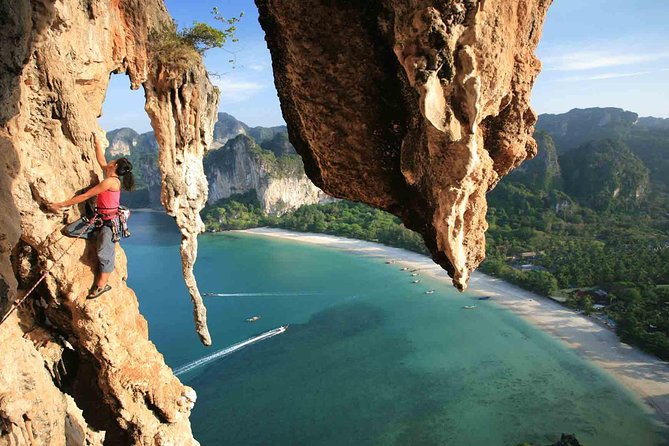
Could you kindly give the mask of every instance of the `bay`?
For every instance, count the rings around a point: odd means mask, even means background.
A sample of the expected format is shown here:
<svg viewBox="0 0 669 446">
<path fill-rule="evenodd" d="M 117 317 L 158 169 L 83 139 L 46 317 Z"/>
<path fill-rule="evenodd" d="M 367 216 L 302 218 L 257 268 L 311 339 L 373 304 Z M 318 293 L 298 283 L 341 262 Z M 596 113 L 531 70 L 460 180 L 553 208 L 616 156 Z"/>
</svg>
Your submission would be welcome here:
<svg viewBox="0 0 669 446">
<path fill-rule="evenodd" d="M 514 445 L 524 441 L 545 444 L 556 441 L 562 432 L 574 433 L 589 446 L 664 445 L 663 433 L 640 402 L 607 374 L 577 356 L 554 339 L 491 302 L 477 302 L 475 312 L 461 309 L 472 301 L 470 295 L 458 293 L 447 284 L 424 277 L 418 286 L 407 273 L 378 259 L 321 247 L 240 233 L 202 234 L 195 272 L 201 291 L 225 295 L 205 298 L 214 346 L 203 348 L 194 332 L 190 299 L 182 280 L 178 246 L 180 236 L 172 218 L 156 212 L 134 212 L 131 222 L 133 236 L 122 243 L 128 257 L 129 285 L 137 292 L 141 310 L 149 322 L 150 337 L 164 355 L 168 365 L 176 369 L 281 326 L 289 325 L 287 331 L 206 363 L 178 376 L 197 391 L 198 400 L 191 417 L 194 434 L 203 445 L 301 444 L 308 445 Z M 247 317 L 262 316 L 257 322 L 249 323 Z M 435 289 L 435 294 L 424 295 L 426 289 Z"/>
</svg>

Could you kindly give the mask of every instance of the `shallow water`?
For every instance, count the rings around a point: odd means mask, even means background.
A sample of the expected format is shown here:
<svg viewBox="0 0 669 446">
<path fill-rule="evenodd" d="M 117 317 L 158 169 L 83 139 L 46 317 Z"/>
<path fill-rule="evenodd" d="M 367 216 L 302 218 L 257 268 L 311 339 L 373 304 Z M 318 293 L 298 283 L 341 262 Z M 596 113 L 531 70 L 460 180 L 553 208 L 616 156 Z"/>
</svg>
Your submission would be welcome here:
<svg viewBox="0 0 669 446">
<path fill-rule="evenodd" d="M 201 235 L 196 273 L 201 291 L 227 295 L 206 298 L 213 348 L 201 347 L 193 329 L 191 303 L 181 278 L 178 250 L 179 235 L 170 218 L 158 213 L 135 212 L 131 218 L 133 236 L 123 244 L 129 259 L 129 283 L 138 294 L 142 312 L 149 321 L 150 335 L 173 369 L 288 323 L 288 331 L 211 361 L 179 376 L 197 391 L 198 400 L 191 418 L 195 436 L 203 445 L 252 444 L 366 445 L 373 444 L 452 445 L 512 445 L 525 441 L 545 443 L 556 441 L 561 432 L 575 433 L 587 446 L 662 445 L 659 429 L 638 401 L 609 377 L 558 343 L 492 302 L 476 302 L 476 310 L 463 310 L 461 306 L 473 303 L 470 296 L 457 294 L 450 286 L 424 276 L 417 286 L 408 274 L 380 260 L 321 247 L 243 234 Z M 250 324 L 244 319 L 260 314 L 261 320 Z M 434 295 L 424 295 L 426 289 L 436 289 Z"/>
</svg>

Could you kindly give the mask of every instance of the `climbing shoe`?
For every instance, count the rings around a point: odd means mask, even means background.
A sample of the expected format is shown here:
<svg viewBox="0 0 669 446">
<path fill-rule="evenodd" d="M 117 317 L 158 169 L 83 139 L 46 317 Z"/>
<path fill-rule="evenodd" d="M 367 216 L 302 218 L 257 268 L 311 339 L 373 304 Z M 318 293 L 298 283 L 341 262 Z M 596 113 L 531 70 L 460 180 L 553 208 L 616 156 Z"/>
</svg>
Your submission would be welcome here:
<svg viewBox="0 0 669 446">
<path fill-rule="evenodd" d="M 88 295 L 86 299 L 94 299 L 98 297 L 108 291 L 112 289 L 112 287 L 108 284 L 103 287 L 97 287 L 91 290 Z"/>
</svg>

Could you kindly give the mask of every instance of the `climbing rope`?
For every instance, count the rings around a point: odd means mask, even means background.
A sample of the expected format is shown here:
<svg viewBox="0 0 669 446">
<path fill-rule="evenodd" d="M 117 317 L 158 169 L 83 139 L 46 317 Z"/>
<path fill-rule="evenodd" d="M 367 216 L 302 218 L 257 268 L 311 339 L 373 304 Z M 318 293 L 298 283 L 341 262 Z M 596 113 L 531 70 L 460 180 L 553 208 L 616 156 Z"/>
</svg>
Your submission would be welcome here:
<svg viewBox="0 0 669 446">
<path fill-rule="evenodd" d="M 47 276 L 53 267 L 59 263 L 65 255 L 72 247 L 79 238 L 93 225 L 98 218 L 96 214 L 89 222 L 86 226 L 72 242 L 62 253 L 58 259 L 46 270 L 38 280 L 23 297 L 14 303 L 8 312 L 4 315 L 0 321 L 0 327 L 9 317 L 30 295 L 37 287 Z"/>
</svg>

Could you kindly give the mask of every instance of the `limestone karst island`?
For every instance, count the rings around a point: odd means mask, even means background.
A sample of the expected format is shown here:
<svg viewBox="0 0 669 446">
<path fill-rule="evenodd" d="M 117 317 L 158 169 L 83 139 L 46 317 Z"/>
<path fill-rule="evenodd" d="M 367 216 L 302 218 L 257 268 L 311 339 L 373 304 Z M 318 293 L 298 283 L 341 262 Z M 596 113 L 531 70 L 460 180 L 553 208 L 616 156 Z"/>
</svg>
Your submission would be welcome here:
<svg viewBox="0 0 669 446">
<path fill-rule="evenodd" d="M 662 0 L 410 0 L 0 0 L 0 446 L 256 446 L 669 446 L 669 27 L 669 4 Z"/>
</svg>

